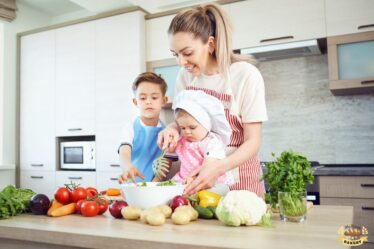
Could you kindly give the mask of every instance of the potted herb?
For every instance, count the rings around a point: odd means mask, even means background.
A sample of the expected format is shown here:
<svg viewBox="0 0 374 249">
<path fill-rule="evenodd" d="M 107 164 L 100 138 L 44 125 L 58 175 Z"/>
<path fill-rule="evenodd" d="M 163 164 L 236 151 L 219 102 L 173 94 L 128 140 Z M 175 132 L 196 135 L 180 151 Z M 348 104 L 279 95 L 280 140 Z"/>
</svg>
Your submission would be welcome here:
<svg viewBox="0 0 374 249">
<path fill-rule="evenodd" d="M 281 153 L 280 157 L 276 158 L 274 153 L 271 154 L 275 159 L 275 161 L 267 164 L 267 171 L 262 178 L 268 182 L 268 192 L 265 196 L 265 201 L 270 204 L 274 208 L 279 208 L 280 214 L 282 220 L 290 220 L 301 221 L 305 219 L 306 211 L 306 185 L 313 183 L 314 178 L 312 169 L 310 163 L 307 158 L 299 153 L 291 151 L 285 151 Z"/>
</svg>

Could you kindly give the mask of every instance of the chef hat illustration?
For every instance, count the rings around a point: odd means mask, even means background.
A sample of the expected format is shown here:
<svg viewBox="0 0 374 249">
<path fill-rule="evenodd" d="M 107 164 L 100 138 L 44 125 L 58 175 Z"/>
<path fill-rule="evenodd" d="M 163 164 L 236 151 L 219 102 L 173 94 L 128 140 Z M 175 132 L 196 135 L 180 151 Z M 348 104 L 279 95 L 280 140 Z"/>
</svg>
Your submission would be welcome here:
<svg viewBox="0 0 374 249">
<path fill-rule="evenodd" d="M 209 131 L 213 133 L 219 137 L 226 146 L 230 143 L 231 129 L 225 115 L 224 108 L 223 104 L 216 98 L 207 94 L 202 91 L 190 90 L 182 90 L 177 96 L 173 108 L 176 112 L 177 109 L 182 109 L 188 113 L 192 116 L 203 126 Z"/>
</svg>

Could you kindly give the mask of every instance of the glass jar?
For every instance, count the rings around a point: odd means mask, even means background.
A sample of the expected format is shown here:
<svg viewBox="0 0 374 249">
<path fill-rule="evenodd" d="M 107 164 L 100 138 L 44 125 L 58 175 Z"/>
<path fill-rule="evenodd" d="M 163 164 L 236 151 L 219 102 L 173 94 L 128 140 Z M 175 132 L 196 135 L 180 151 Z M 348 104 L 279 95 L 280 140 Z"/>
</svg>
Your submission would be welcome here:
<svg viewBox="0 0 374 249">
<path fill-rule="evenodd" d="M 289 192 L 278 192 L 278 202 L 280 215 L 280 219 L 284 221 L 301 222 L 305 220 L 306 220 L 307 208 L 307 195 L 306 191 L 302 192 L 295 192 L 297 193 Z"/>
</svg>

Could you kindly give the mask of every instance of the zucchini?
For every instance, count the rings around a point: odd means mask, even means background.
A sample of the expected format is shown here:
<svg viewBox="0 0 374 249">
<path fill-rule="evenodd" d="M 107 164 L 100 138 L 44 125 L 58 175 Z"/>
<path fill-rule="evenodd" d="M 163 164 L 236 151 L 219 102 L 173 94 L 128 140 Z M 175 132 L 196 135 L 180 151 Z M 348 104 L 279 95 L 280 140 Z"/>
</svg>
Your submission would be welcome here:
<svg viewBox="0 0 374 249">
<path fill-rule="evenodd" d="M 208 208 L 207 208 L 200 206 L 195 206 L 194 208 L 198 213 L 198 217 L 204 219 L 212 219 L 214 215 L 214 213 Z"/>
</svg>

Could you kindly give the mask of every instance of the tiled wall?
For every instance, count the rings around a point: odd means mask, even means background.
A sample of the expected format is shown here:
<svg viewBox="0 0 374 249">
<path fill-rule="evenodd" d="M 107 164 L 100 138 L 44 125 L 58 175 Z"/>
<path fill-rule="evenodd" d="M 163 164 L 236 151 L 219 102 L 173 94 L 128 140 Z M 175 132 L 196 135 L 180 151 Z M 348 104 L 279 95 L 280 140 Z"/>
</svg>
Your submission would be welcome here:
<svg viewBox="0 0 374 249">
<path fill-rule="evenodd" d="M 275 152 L 277 156 L 284 150 L 290 149 L 303 153 L 308 159 L 330 164 L 369 163 L 374 164 L 374 95 L 335 96 L 331 94 L 328 85 L 328 76 L 327 55 L 303 57 L 262 62 L 258 66 L 265 80 L 266 94 L 266 100 L 269 119 L 263 126 L 263 137 L 261 149 L 259 155 L 261 161 L 269 161 L 273 160 L 271 153 Z M 168 123 L 172 121 L 173 116 L 171 111 L 165 111 L 161 118 Z"/>
<path fill-rule="evenodd" d="M 330 93 L 328 86 L 328 76 L 327 55 L 303 57 L 263 62 L 258 65 L 265 81 L 266 93 L 266 99 L 269 121 L 265 122 L 263 128 L 263 139 L 260 154 L 260 160 L 265 161 L 272 160 L 271 153 L 275 152 L 278 156 L 283 150 L 290 149 L 304 153 L 310 160 L 316 160 L 322 163 L 338 164 L 361 163 L 374 163 L 374 95 L 335 96 Z"/>
</svg>

